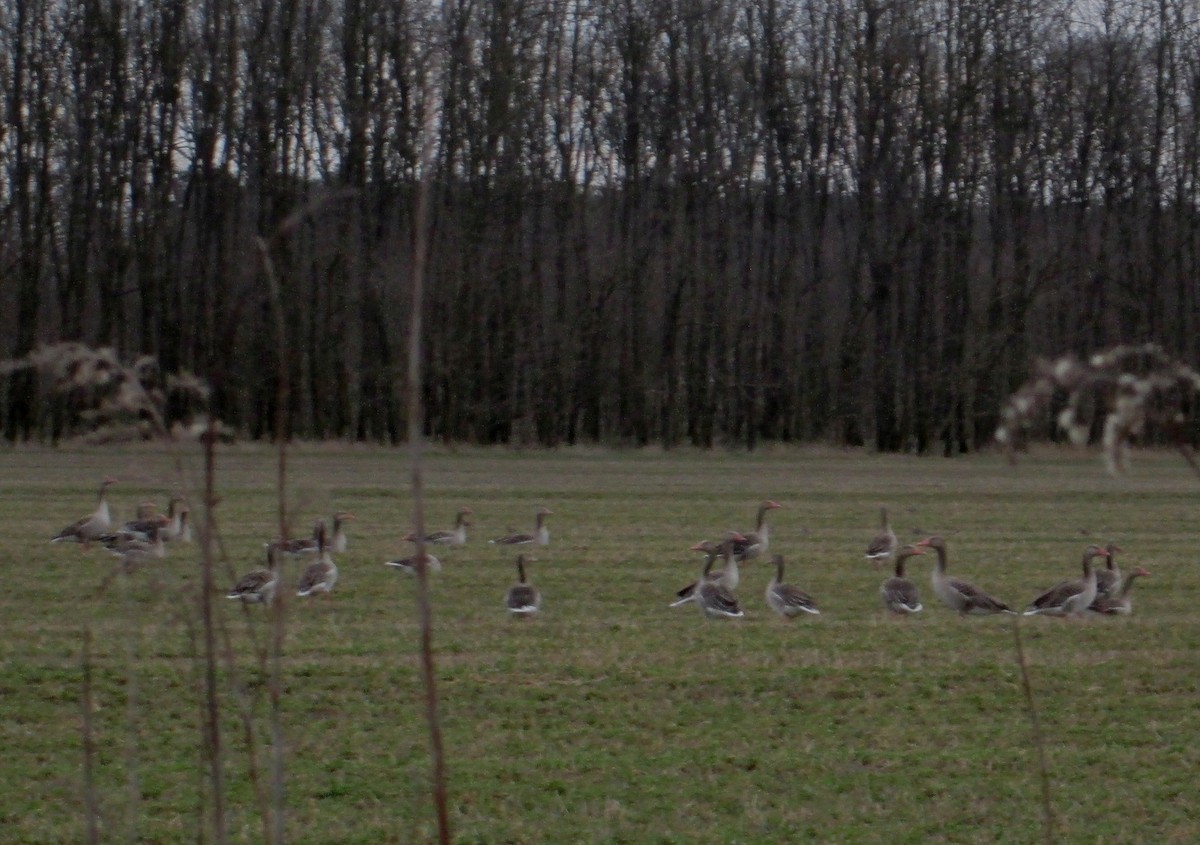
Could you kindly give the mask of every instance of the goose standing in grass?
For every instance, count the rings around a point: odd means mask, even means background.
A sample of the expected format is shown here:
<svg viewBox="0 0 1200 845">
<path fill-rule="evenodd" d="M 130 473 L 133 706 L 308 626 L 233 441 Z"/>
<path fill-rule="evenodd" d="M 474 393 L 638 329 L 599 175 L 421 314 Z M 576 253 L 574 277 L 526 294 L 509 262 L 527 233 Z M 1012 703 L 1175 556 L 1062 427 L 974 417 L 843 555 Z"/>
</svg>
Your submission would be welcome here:
<svg viewBox="0 0 1200 845">
<path fill-rule="evenodd" d="M 1012 614 L 1016 613 L 1003 602 L 991 596 L 972 584 L 961 579 L 950 577 L 947 573 L 947 553 L 944 539 L 939 536 L 934 536 L 915 544 L 922 547 L 931 547 L 935 549 L 938 559 L 931 576 L 933 591 L 942 602 L 961 615 L 982 615 L 1002 613 Z"/>
<path fill-rule="evenodd" d="M 532 544 L 546 546 L 550 541 L 549 529 L 545 526 L 545 518 L 554 513 L 547 508 L 541 507 L 536 512 L 535 530 L 531 533 L 515 532 L 490 540 L 490 543 L 504 546 Z"/>
<path fill-rule="evenodd" d="M 1128 615 L 1132 613 L 1132 589 L 1137 578 L 1149 576 L 1150 572 L 1144 568 L 1138 567 L 1127 576 L 1122 582 L 1119 590 L 1116 595 L 1104 597 L 1097 597 L 1088 608 L 1090 612 L 1103 615 Z"/>
<path fill-rule="evenodd" d="M 396 568 L 405 573 L 410 574 L 416 574 L 418 555 L 413 555 L 404 558 L 385 561 L 384 564 L 390 567 Z M 442 569 L 442 565 L 439 559 L 433 555 L 426 552 L 426 564 L 428 572 L 440 572 Z"/>
<path fill-rule="evenodd" d="M 268 604 L 273 600 L 278 583 L 277 558 L 277 549 L 273 546 L 267 546 L 267 567 L 253 570 L 242 577 L 227 595 L 228 599 L 239 599 L 245 604 L 263 603 Z"/>
<path fill-rule="evenodd" d="M 192 538 L 189 520 L 190 511 L 183 505 L 183 496 L 175 495 L 169 500 L 167 517 L 168 521 L 164 529 L 164 541 L 173 542 L 190 543 Z"/>
<path fill-rule="evenodd" d="M 1097 594 L 1096 599 L 1106 599 L 1117 595 L 1121 587 L 1121 572 L 1116 562 L 1116 552 L 1123 550 L 1114 542 L 1109 542 L 1105 548 L 1107 555 L 1106 568 L 1096 570 L 1097 588 Z"/>
<path fill-rule="evenodd" d="M 127 539 L 137 537 L 148 539 L 152 529 L 163 529 L 166 525 L 169 519 L 157 513 L 156 503 L 147 501 L 138 505 L 135 518 L 123 524 L 119 532 L 115 532 L 113 536 L 122 535 Z"/>
<path fill-rule="evenodd" d="M 711 541 L 702 541 L 692 546 L 689 550 L 702 552 L 705 556 L 704 578 L 717 581 L 730 590 L 735 590 L 740 582 L 740 570 L 736 551 L 738 544 L 744 541 L 744 536 L 737 532 L 728 532 L 725 539 L 721 542 Z M 669 607 L 677 607 L 695 600 L 695 591 L 700 581 L 694 581 L 677 591 L 677 600 L 671 603 Z M 711 571 L 712 566 L 719 555 L 724 557 L 725 565 L 721 570 Z"/>
<path fill-rule="evenodd" d="M 1097 545 L 1089 545 L 1084 551 L 1082 559 L 1083 578 L 1061 582 L 1040 595 L 1025 609 L 1025 615 L 1040 615 L 1068 616 L 1081 614 L 1091 606 L 1097 595 L 1097 583 L 1096 572 L 1092 565 L 1092 560 L 1097 557 L 1108 557 L 1107 550 Z"/>
<path fill-rule="evenodd" d="M 529 616 L 539 611 L 542 598 L 540 592 L 527 579 L 525 568 L 525 562 L 535 560 L 524 555 L 518 555 L 516 561 L 518 581 L 507 589 L 504 599 L 506 609 L 512 614 L 518 616 Z"/>
<path fill-rule="evenodd" d="M 112 526 L 112 519 L 107 497 L 107 488 L 115 483 L 115 479 L 105 476 L 99 487 L 97 506 L 92 513 L 77 520 L 64 528 L 52 538 L 51 542 L 69 541 L 80 543 L 86 547 L 101 535 L 109 532 Z"/>
<path fill-rule="evenodd" d="M 127 534 L 123 533 L 103 535 L 101 541 L 107 550 L 117 556 L 132 556 L 140 562 L 151 559 L 162 559 L 166 557 L 166 553 L 161 526 L 154 525 L 149 528 L 149 536 L 145 538 L 133 533 Z"/>
<path fill-rule="evenodd" d="M 889 610 L 898 615 L 914 614 L 922 611 L 923 607 L 920 601 L 918 591 L 914 583 L 907 579 L 905 572 L 905 566 L 908 559 L 913 556 L 924 554 L 923 549 L 911 544 L 907 544 L 895 550 L 895 564 L 894 575 L 881 583 L 881 594 L 884 604 Z"/>
<path fill-rule="evenodd" d="M 765 590 L 766 600 L 771 609 L 785 618 L 791 619 L 803 613 L 819 615 L 820 611 L 811 595 L 796 587 L 783 582 L 784 559 L 782 555 L 774 554 L 773 559 L 775 574 Z"/>
<path fill-rule="evenodd" d="M 694 600 L 700 610 L 706 618 L 741 618 L 744 614 L 732 589 L 728 587 L 719 579 L 710 576 L 715 557 L 706 556 L 706 561 L 694 592 Z M 727 561 L 736 561 L 732 550 L 735 540 L 731 537 L 724 542 L 724 553 Z"/>
<path fill-rule="evenodd" d="M 348 546 L 348 536 L 346 532 L 346 523 L 356 519 L 354 514 L 342 511 L 338 511 L 332 515 L 333 529 L 333 534 L 329 541 L 330 552 L 341 554 L 347 550 Z"/>
<path fill-rule="evenodd" d="M 767 552 L 769 548 L 769 525 L 767 521 L 768 512 L 782 507 L 778 502 L 771 500 L 764 500 L 758 507 L 754 531 L 742 534 L 742 539 L 735 542 L 734 553 L 739 561 L 747 561 Z"/>
<path fill-rule="evenodd" d="M 457 512 L 454 528 L 450 530 L 438 530 L 425 535 L 423 540 L 426 545 L 441 545 L 462 546 L 466 544 L 467 538 L 467 529 L 471 524 L 469 517 L 473 515 L 473 509 L 463 506 Z M 411 532 L 401 539 L 410 542 L 416 542 L 416 532 Z"/>
<path fill-rule="evenodd" d="M 303 597 L 320 594 L 330 595 L 338 579 L 338 569 L 326 544 L 326 529 L 323 519 L 317 523 L 314 533 L 317 545 L 318 560 L 308 565 L 304 571 L 297 586 L 297 595 Z"/>
<path fill-rule="evenodd" d="M 880 530 L 868 545 L 865 556 L 869 560 L 878 568 L 885 562 L 893 558 L 898 545 L 897 537 L 889 525 L 888 512 L 886 507 L 880 507 Z"/>
</svg>

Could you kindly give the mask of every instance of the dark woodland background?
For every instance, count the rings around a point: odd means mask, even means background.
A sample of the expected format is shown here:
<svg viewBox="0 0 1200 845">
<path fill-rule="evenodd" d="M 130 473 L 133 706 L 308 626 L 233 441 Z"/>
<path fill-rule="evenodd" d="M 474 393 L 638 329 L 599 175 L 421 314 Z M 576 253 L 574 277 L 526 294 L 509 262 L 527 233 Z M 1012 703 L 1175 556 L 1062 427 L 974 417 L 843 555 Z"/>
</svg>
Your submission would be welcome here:
<svg viewBox="0 0 1200 845">
<path fill-rule="evenodd" d="M 425 337 L 427 432 L 459 442 L 730 444 L 810 440 L 949 454 L 977 447 L 992 435 L 1002 398 L 1025 379 L 1034 356 L 1154 339 L 1187 362 L 1197 363 L 1200 226 L 1200 28 L 1195 0 L 1069 3 L 1055 0 L 244 0 L 10 0 L 0 5 L 0 339 L 0 356 L 19 357 L 43 341 L 78 340 L 198 373 L 215 384 L 215 414 L 250 437 L 270 437 L 280 352 L 255 236 L 269 237 L 287 312 L 293 435 L 392 441 L 404 437 L 404 380 L 415 201 L 426 116 L 437 114 Z M 10 440 L 69 435 L 69 402 L 31 372 L 19 372 L 0 383 L 0 426 Z M 286 215 L 317 202 L 289 236 L 272 237 Z"/>
</svg>

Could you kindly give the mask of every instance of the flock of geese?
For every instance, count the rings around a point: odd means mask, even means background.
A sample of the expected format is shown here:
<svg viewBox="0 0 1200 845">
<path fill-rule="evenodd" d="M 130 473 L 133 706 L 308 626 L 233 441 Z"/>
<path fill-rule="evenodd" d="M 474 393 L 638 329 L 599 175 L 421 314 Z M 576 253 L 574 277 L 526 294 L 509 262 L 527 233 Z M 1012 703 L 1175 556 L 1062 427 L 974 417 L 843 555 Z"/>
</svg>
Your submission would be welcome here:
<svg viewBox="0 0 1200 845">
<path fill-rule="evenodd" d="M 930 576 L 933 592 L 941 602 L 961 615 L 1016 614 L 1016 610 L 971 583 L 948 574 L 946 542 L 940 535 L 902 545 L 889 524 L 887 508 L 880 508 L 880 530 L 868 545 L 864 557 L 878 568 L 889 565 L 894 573 L 880 584 L 881 601 L 890 613 L 903 616 L 923 612 L 918 588 L 906 575 L 906 562 L 932 548 L 938 558 Z M 113 478 L 102 479 L 95 511 L 63 528 L 51 542 L 72 541 L 88 546 L 96 542 L 121 558 L 127 570 L 149 559 L 165 557 L 165 543 L 191 541 L 188 513 L 180 497 L 171 497 L 166 514 L 159 514 L 153 503 L 140 504 L 136 518 L 115 528 L 106 495 Z M 745 616 L 736 592 L 740 582 L 740 565 L 768 552 L 770 537 L 768 514 L 782 505 L 768 499 L 759 505 L 753 532 L 730 531 L 719 541 L 703 541 L 690 548 L 705 555 L 699 578 L 680 589 L 670 607 L 695 604 L 706 618 L 737 618 Z M 333 532 L 328 535 L 324 519 L 316 521 L 311 537 L 265 542 L 267 566 L 245 574 L 228 593 L 228 598 L 250 603 L 271 603 L 279 585 L 279 556 L 315 556 L 303 571 L 295 589 L 298 597 L 330 595 L 339 579 L 333 555 L 347 550 L 346 525 L 355 515 L 339 511 L 332 516 Z M 1086 614 L 1123 615 L 1132 613 L 1132 590 L 1136 579 L 1151 574 L 1141 566 L 1124 575 L 1115 562 L 1120 546 L 1110 542 L 1107 546 L 1089 545 L 1082 555 L 1082 577 L 1062 581 L 1036 597 L 1023 612 L 1027 615 L 1074 617 Z M 784 580 L 784 556 L 772 555 L 774 573 L 765 590 L 766 606 L 785 619 L 821 614 L 814 597 Z M 517 580 L 504 594 L 504 607 L 515 616 L 530 616 L 540 611 L 542 593 L 527 579 L 526 565 L 532 558 L 520 553 L 516 559 Z M 488 541 L 498 546 L 547 546 L 551 538 L 545 520 L 554 512 L 544 507 L 537 510 L 532 532 L 513 532 Z M 462 506 L 451 529 L 431 532 L 420 538 L 425 547 L 465 546 L 473 510 Z M 409 574 L 418 572 L 422 557 L 416 554 L 384 563 Z M 422 555 L 428 572 L 441 572 L 442 562 L 428 550 Z M 416 544 L 419 538 L 411 532 L 401 539 Z M 1092 564 L 1099 558 L 1107 563 L 1102 569 Z"/>
</svg>

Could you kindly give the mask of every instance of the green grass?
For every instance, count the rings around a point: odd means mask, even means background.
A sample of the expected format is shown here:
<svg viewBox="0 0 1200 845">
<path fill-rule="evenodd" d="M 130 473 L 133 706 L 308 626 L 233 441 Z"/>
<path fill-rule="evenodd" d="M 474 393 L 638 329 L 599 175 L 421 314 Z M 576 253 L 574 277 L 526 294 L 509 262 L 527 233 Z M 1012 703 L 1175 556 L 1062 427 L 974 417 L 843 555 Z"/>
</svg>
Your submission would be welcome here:
<svg viewBox="0 0 1200 845">
<path fill-rule="evenodd" d="M 1026 619 L 1021 624 L 1046 740 L 1060 843 L 1194 843 L 1200 839 L 1194 792 L 1200 589 L 1195 521 L 1200 482 L 1172 455 L 1142 455 L 1126 478 L 1108 478 L 1094 457 L 1045 451 L 1012 468 L 995 455 L 949 461 L 819 450 L 765 450 L 756 454 L 579 450 L 546 452 L 432 451 L 426 468 L 428 527 L 448 527 L 462 503 L 477 513 L 469 546 L 442 554 L 445 570 L 434 579 L 435 640 L 456 843 L 1041 842 L 1040 783 L 1008 619 L 955 617 L 931 596 L 926 557 L 911 562 L 927 608 L 919 619 L 889 619 L 878 597 L 879 574 L 861 558 L 884 502 L 902 538 L 941 532 L 948 540 L 952 570 L 1016 605 L 1075 572 L 1085 543 L 1115 537 L 1126 569 L 1145 565 L 1154 575 L 1138 584 L 1132 618 L 1084 620 Z M 105 841 L 125 840 L 130 747 L 139 783 L 138 834 L 147 842 L 191 842 L 209 806 L 199 752 L 202 668 L 195 659 L 199 568 L 194 546 L 131 579 L 132 613 L 116 588 L 96 596 L 113 559 L 45 539 L 91 507 L 95 479 L 113 473 L 112 501 L 123 519 L 142 498 L 164 499 L 178 483 L 172 459 L 158 450 L 16 450 L 0 454 L 0 560 L 5 574 L 0 645 L 1 824 L 4 842 L 60 843 L 84 838 L 81 631 L 93 630 L 96 779 Z M 309 446 L 291 456 L 298 532 L 338 508 L 357 514 L 333 602 L 289 604 L 284 672 L 288 827 L 291 841 L 349 843 L 433 841 L 427 741 L 418 664 L 413 580 L 380 565 L 402 551 L 412 512 L 406 450 Z M 708 623 L 693 607 L 666 608 L 675 590 L 696 575 L 700 560 L 686 547 L 728 528 L 747 528 L 764 496 L 785 505 L 772 514 L 772 548 L 788 558 L 789 579 L 815 594 L 825 613 L 786 625 L 764 608 L 765 565 L 747 566 L 740 592 L 747 619 Z M 266 686 L 259 656 L 266 641 L 266 614 L 220 599 L 219 614 L 236 652 L 236 670 L 221 669 L 229 827 L 233 842 L 262 841 L 239 711 L 245 690 L 262 778 L 270 751 Z M 218 455 L 223 583 L 259 563 L 261 542 L 275 532 L 274 452 L 231 446 Z M 551 506 L 552 543 L 529 568 L 546 599 L 542 615 L 526 622 L 506 618 L 500 599 L 514 575 L 511 556 L 485 544 L 486 537 L 531 525 L 533 510 Z M 135 650 L 136 723 L 127 716 L 128 642 Z M 189 456 L 183 481 L 196 496 L 198 463 Z"/>
</svg>

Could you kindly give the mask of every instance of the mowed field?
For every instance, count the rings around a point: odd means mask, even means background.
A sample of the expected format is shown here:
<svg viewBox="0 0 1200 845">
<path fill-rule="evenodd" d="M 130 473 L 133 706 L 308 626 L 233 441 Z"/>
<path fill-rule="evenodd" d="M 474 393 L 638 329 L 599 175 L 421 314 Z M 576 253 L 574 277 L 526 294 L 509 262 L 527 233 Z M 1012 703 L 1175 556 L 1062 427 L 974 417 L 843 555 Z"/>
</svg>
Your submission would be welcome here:
<svg viewBox="0 0 1200 845">
<path fill-rule="evenodd" d="M 732 453 L 578 450 L 535 452 L 432 449 L 425 465 L 428 528 L 449 527 L 462 504 L 476 512 L 469 544 L 440 554 L 446 568 L 433 578 L 436 653 L 454 838 L 458 843 L 1032 843 L 1042 838 L 1041 787 L 1010 617 L 960 619 L 937 603 L 928 584 L 932 555 L 910 562 L 927 609 L 918 618 L 890 618 L 878 597 L 883 576 L 862 558 L 884 503 L 902 540 L 939 533 L 947 539 L 951 571 L 1019 607 L 1059 580 L 1075 576 L 1087 542 L 1117 540 L 1123 569 L 1146 566 L 1131 618 L 1020 619 L 1045 740 L 1058 843 L 1194 843 L 1200 841 L 1200 804 L 1196 797 L 1200 617 L 1199 482 L 1174 454 L 1138 455 L 1127 477 L 1109 478 L 1094 455 L 1041 450 L 1013 468 L 995 454 L 952 460 L 808 449 Z M 181 486 L 199 501 L 199 455 L 186 453 L 181 477 L 171 454 L 155 449 L 10 450 L 0 455 L 0 603 L 5 635 L 0 641 L 0 839 L 9 844 L 83 841 L 82 643 L 85 626 L 93 633 L 94 779 L 105 840 L 193 841 L 212 805 L 201 761 L 202 688 L 196 546 L 175 548 L 157 567 L 98 593 L 116 559 L 46 539 L 94 506 L 96 482 L 107 473 L 120 480 L 109 492 L 119 518 Z M 283 668 L 288 839 L 312 844 L 434 841 L 413 580 L 381 564 L 406 553 L 412 508 L 407 450 L 309 446 L 292 452 L 290 486 L 299 534 L 338 508 L 356 514 L 331 602 L 288 602 Z M 271 747 L 263 655 L 268 614 L 218 598 L 219 621 L 236 657 L 220 671 L 227 818 L 231 842 L 263 841 L 261 813 L 248 772 L 252 750 L 265 788 Z M 667 609 L 675 591 L 696 576 L 702 560 L 687 547 L 730 528 L 748 530 L 764 497 L 783 504 L 771 517 L 771 550 L 786 555 L 788 580 L 814 593 L 824 613 L 784 624 L 763 603 L 769 569 L 760 559 L 742 571 L 743 621 L 708 621 L 692 606 Z M 275 452 L 234 445 L 217 455 L 222 586 L 262 562 L 262 542 L 276 533 Z M 527 622 L 507 617 L 501 597 L 514 578 L 513 555 L 485 542 L 511 528 L 529 530 L 537 506 L 550 507 L 551 546 L 537 549 L 528 572 L 544 594 L 543 613 Z M 130 822 L 129 761 L 141 794 Z M 241 715 L 254 727 L 251 749 Z M 288 562 L 293 583 L 303 563 Z"/>
</svg>

